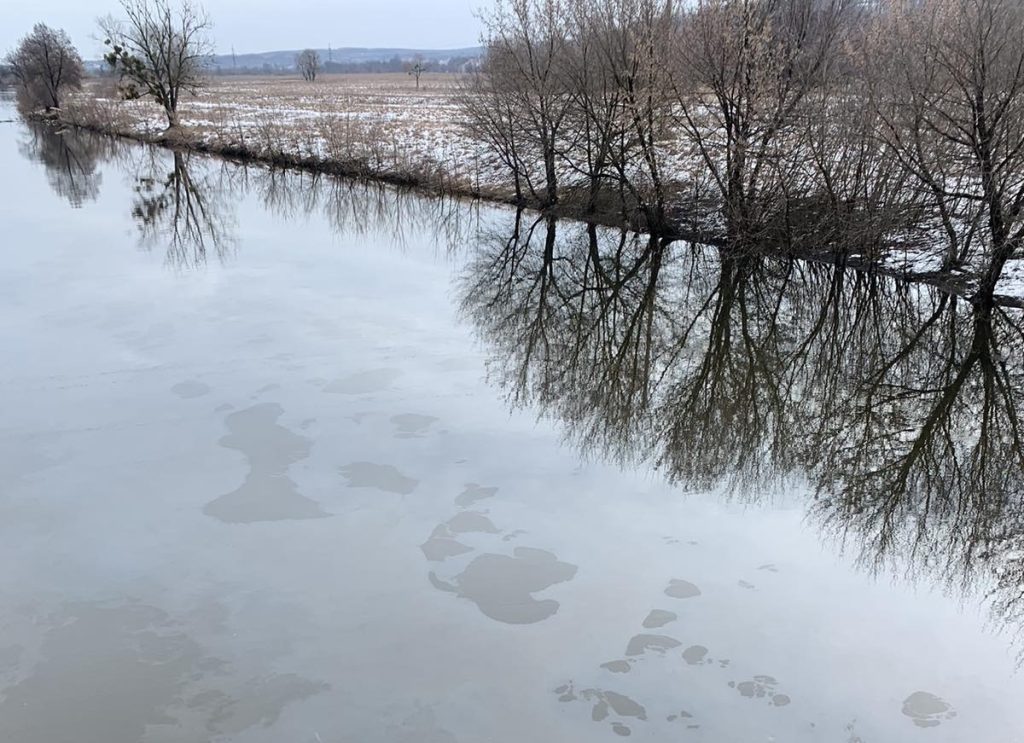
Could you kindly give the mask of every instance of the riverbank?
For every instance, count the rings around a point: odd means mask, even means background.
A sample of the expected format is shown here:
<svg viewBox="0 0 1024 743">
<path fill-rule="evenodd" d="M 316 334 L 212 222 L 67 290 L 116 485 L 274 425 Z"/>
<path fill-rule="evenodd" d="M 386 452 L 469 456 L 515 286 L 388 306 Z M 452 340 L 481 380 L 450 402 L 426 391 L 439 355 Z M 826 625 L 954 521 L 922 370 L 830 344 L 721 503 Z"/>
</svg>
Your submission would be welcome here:
<svg viewBox="0 0 1024 743">
<path fill-rule="evenodd" d="M 197 94 L 179 102 L 179 125 L 170 131 L 164 110 L 151 100 L 120 100 L 110 80 L 91 78 L 80 92 L 68 95 L 58 116 L 46 115 L 46 120 L 152 145 L 217 155 L 231 160 L 384 183 L 421 192 L 540 210 L 551 216 L 592 222 L 603 226 L 649 232 L 645 216 L 639 209 L 624 209 L 621 200 L 629 195 L 615 192 L 594 204 L 588 185 L 573 171 L 561 173 L 558 205 L 545 207 L 523 186 L 519 195 L 506 164 L 485 144 L 470 137 L 462 123 L 460 77 L 451 74 L 425 73 L 418 86 L 408 74 L 327 74 L 311 82 L 283 75 L 213 77 Z M 664 239 L 719 245 L 724 243 L 711 207 L 703 220 L 676 208 L 658 232 Z M 665 190 L 685 192 L 686 169 L 680 151 L 665 157 L 675 161 Z M 536 172 L 531 176 L 538 185 L 544 176 Z"/>
<path fill-rule="evenodd" d="M 68 101 L 60 116 L 60 123 L 180 150 L 208 153 L 232 160 L 385 183 L 431 195 L 443 195 L 535 209 L 538 204 L 518 199 L 503 164 L 484 145 L 470 138 L 460 124 L 458 78 L 449 74 L 425 75 L 419 88 L 408 75 L 378 75 L 329 75 L 311 83 L 287 77 L 217 77 L 196 97 L 180 104 L 180 126 L 168 131 L 162 110 L 152 102 L 119 100 L 96 79 Z M 934 285 L 961 296 L 971 295 L 974 276 L 972 270 L 938 271 L 940 249 L 918 234 L 915 243 L 887 251 L 884 255 L 851 254 L 815 244 L 798 247 L 782 241 L 776 249 L 789 255 L 818 262 L 839 263 L 861 270 Z M 591 221 L 606 226 L 644 231 L 642 215 L 627 215 L 615 204 L 596 214 L 588 208 L 586 189 L 564 186 L 558 207 L 547 211 L 554 216 Z M 712 223 L 676 214 L 666 238 L 715 245 L 723 242 Z M 1024 306 L 1024 260 L 1010 263 L 998 290 L 1001 300 Z"/>
<path fill-rule="evenodd" d="M 312 83 L 285 77 L 247 77 L 215 78 L 196 96 L 180 103 L 180 125 L 171 131 L 161 108 L 150 101 L 119 101 L 102 81 L 93 81 L 79 94 L 69 99 L 61 113 L 62 123 L 155 144 L 349 177 L 365 178 L 424 190 L 511 203 L 514 193 L 502 187 L 500 169 L 487 167 L 485 152 L 458 132 L 451 75 L 424 75 L 420 90 L 405 75 L 330 75 Z"/>
<path fill-rule="evenodd" d="M 60 123 L 141 142 L 212 154 L 239 161 L 380 182 L 424 192 L 534 209 L 542 205 L 527 195 L 517 196 L 515 186 L 500 158 L 465 132 L 458 103 L 459 77 L 448 74 L 424 74 L 418 88 L 409 76 L 401 74 L 327 75 L 312 83 L 284 76 L 215 78 L 196 96 L 179 104 L 179 126 L 169 131 L 163 110 L 150 100 L 120 101 L 105 81 L 92 79 L 79 94 L 69 97 L 60 113 Z M 558 205 L 544 210 L 553 216 L 585 220 L 611 227 L 647 231 L 642 213 L 625 214 L 618 201 L 594 208 L 586 188 L 565 178 Z M 718 235 L 695 229 L 683 219 L 676 219 L 664 237 L 715 245 Z"/>
</svg>

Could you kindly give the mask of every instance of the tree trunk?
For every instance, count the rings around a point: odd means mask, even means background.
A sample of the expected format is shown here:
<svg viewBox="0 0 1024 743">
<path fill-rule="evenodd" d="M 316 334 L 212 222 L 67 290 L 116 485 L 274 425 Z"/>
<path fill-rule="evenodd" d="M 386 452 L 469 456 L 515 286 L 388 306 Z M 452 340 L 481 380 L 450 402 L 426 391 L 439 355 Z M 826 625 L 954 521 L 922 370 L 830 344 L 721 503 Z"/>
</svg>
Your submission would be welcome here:
<svg viewBox="0 0 1024 743">
<path fill-rule="evenodd" d="M 558 196 L 555 145 L 553 142 L 546 142 L 544 155 L 545 165 L 545 207 L 551 207 L 557 204 Z"/>
</svg>

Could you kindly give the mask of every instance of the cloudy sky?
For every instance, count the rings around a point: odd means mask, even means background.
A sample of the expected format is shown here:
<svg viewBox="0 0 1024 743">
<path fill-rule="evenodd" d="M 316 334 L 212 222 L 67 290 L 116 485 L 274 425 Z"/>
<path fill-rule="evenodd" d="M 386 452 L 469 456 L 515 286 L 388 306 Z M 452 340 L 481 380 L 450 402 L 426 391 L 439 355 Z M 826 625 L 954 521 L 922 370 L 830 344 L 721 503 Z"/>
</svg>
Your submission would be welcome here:
<svg viewBox="0 0 1024 743">
<path fill-rule="evenodd" d="M 472 46 L 478 42 L 479 25 L 474 12 L 485 4 L 485 0 L 205 0 L 203 4 L 214 21 L 214 36 L 219 53 L 229 53 L 233 45 L 238 53 L 327 46 L 442 48 Z M 95 39 L 96 17 L 117 12 L 119 0 L 0 0 L 0 55 L 10 50 L 34 23 L 41 21 L 66 30 L 85 58 L 98 58 L 103 44 Z"/>
</svg>

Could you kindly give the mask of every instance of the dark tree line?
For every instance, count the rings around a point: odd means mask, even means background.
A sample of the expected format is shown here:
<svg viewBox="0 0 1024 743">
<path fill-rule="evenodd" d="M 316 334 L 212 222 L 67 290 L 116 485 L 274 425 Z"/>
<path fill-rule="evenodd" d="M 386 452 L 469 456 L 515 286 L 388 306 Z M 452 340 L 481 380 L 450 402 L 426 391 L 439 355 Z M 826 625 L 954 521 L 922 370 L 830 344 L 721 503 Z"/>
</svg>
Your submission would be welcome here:
<svg viewBox="0 0 1024 743">
<path fill-rule="evenodd" d="M 520 203 L 601 218 L 611 214 L 640 229 L 735 247 L 768 247 L 792 253 L 823 249 L 873 260 L 893 248 L 920 247 L 940 256 L 940 271 L 972 266 L 980 293 L 993 289 L 1007 260 L 1021 255 L 1024 236 L 1024 6 L 1016 0 L 703 0 L 688 4 L 664 0 L 500 0 L 486 18 L 486 57 L 461 97 L 465 126 L 504 166 Z"/>
</svg>

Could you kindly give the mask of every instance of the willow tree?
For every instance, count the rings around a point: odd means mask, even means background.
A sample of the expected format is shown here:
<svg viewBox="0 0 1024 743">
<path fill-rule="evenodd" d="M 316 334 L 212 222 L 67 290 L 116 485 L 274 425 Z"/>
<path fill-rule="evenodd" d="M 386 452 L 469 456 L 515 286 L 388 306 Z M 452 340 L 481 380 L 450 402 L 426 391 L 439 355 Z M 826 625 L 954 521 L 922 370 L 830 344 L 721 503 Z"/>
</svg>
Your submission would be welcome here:
<svg viewBox="0 0 1024 743">
<path fill-rule="evenodd" d="M 189 0 L 121 0 L 124 18 L 107 17 L 99 22 L 109 50 L 104 59 L 120 76 L 122 94 L 128 98 L 152 97 L 164 109 L 170 129 L 179 125 L 178 107 L 182 94 L 194 94 L 204 85 L 206 64 L 213 50 L 209 34 L 213 24 L 202 7 Z"/>
</svg>

